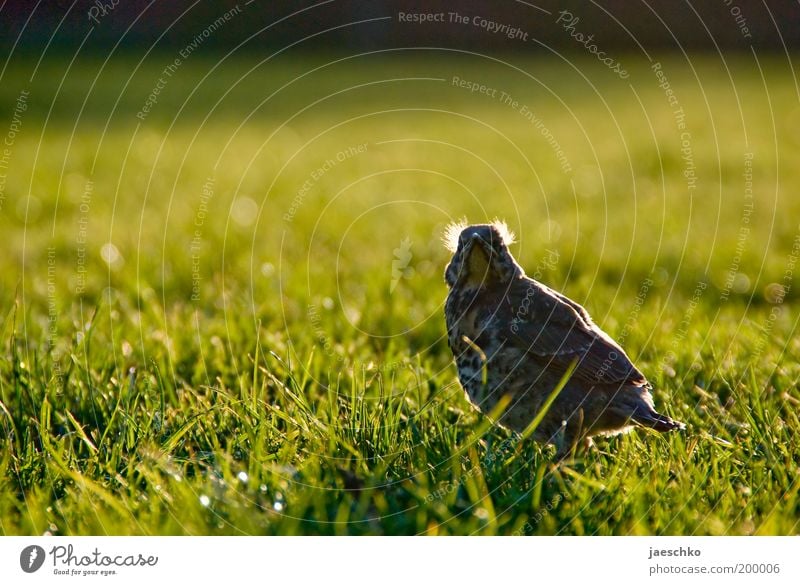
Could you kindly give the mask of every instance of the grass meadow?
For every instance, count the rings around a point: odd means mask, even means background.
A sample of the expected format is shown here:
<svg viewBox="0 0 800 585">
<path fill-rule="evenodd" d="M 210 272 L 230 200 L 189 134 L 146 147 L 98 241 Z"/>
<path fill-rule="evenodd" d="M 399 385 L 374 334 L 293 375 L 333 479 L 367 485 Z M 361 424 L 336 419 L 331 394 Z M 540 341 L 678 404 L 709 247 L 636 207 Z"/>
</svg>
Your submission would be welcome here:
<svg viewBox="0 0 800 585">
<path fill-rule="evenodd" d="M 192 56 L 165 77 L 172 54 L 104 61 L 90 57 L 11 60 L 0 83 L 1 134 L 6 140 L 0 200 L 0 534 L 248 534 L 252 535 L 375 534 L 660 534 L 797 534 L 800 520 L 798 261 L 800 250 L 799 86 L 785 57 L 656 55 L 624 58 L 627 80 L 586 55 L 494 58 L 419 50 L 391 51 L 354 57 L 287 53 L 270 59 Z M 641 431 L 599 441 L 596 451 L 556 466 L 553 448 L 519 440 L 472 409 L 460 388 L 445 337 L 443 270 L 450 257 L 439 240 L 446 223 L 463 217 L 475 223 L 503 217 L 519 237 L 512 251 L 529 274 L 581 302 L 653 382 L 658 410 L 686 422 L 689 430 L 667 436 Z"/>
</svg>

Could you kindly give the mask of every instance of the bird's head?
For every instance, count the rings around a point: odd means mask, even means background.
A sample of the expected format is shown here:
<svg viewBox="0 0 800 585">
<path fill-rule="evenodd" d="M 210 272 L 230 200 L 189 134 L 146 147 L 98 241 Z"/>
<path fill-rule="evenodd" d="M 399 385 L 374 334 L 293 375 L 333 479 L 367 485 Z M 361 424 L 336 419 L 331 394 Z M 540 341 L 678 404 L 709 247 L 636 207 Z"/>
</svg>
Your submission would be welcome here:
<svg viewBox="0 0 800 585">
<path fill-rule="evenodd" d="M 468 225 L 464 222 L 450 224 L 447 228 L 443 239 L 448 249 L 455 254 L 445 270 L 445 280 L 450 288 L 458 284 L 470 287 L 480 287 L 489 283 L 505 283 L 524 273 L 511 255 L 507 246 L 514 242 L 514 235 L 502 221 L 495 221 L 490 224 Z"/>
</svg>

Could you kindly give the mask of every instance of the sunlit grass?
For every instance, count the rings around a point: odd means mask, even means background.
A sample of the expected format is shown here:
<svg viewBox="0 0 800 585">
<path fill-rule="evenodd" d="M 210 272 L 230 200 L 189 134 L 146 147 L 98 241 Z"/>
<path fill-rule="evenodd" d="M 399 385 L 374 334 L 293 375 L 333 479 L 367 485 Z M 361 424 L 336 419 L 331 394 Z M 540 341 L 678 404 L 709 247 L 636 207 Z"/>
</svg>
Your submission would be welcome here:
<svg viewBox="0 0 800 585">
<path fill-rule="evenodd" d="M 661 61 L 686 114 L 698 183 L 689 192 L 676 119 L 648 64 L 629 58 L 630 86 L 587 60 L 573 61 L 588 80 L 560 60 L 508 58 L 532 77 L 500 64 L 462 56 L 435 59 L 394 55 L 341 62 L 293 82 L 263 105 L 261 101 L 299 74 L 325 63 L 319 55 L 270 64 L 237 81 L 255 62 L 231 61 L 201 82 L 214 63 L 197 57 L 184 66 L 144 123 L 135 118 L 162 65 L 158 57 L 133 74 L 133 63 L 78 60 L 58 95 L 52 80 L 63 76 L 67 63 L 46 61 L 30 83 L 31 62 L 13 63 L 0 89 L 3 111 L 11 112 L 21 88 L 32 93 L 11 157 L 0 217 L 5 252 L 0 259 L 0 445 L 0 532 L 11 534 L 796 534 L 799 510 L 797 279 L 792 264 L 800 216 L 798 138 L 790 123 L 800 117 L 793 80 L 779 60 L 761 62 L 765 78 L 745 55 L 728 63 L 732 75 L 710 57 L 693 62 L 701 83 L 677 56 Z M 449 256 L 439 240 L 446 223 L 465 216 L 474 222 L 504 217 L 520 240 L 512 249 L 528 272 L 585 304 L 600 324 L 623 344 L 654 385 L 659 410 L 688 423 L 688 432 L 663 436 L 641 431 L 598 442 L 598 450 L 569 465 L 554 467 L 553 451 L 491 426 L 465 402 L 444 337 L 442 272 Z M 449 83 L 454 74 L 497 87 L 534 110 L 570 160 L 567 173 L 542 132 L 501 100 L 471 95 Z M 746 198 L 744 172 L 751 152 L 753 199 Z"/>
</svg>

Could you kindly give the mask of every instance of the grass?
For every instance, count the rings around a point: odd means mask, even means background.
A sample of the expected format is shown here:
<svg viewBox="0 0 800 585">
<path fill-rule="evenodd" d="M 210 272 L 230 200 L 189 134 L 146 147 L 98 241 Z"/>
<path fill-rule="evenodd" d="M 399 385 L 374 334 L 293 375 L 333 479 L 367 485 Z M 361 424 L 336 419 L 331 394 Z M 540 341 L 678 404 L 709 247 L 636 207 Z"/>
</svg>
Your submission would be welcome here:
<svg viewBox="0 0 800 585">
<path fill-rule="evenodd" d="M 625 83 L 591 59 L 508 58 L 508 64 L 463 54 L 429 56 L 417 50 L 334 61 L 321 55 L 285 55 L 266 64 L 242 58 L 213 61 L 194 54 L 169 81 L 144 121 L 136 118 L 170 55 L 153 55 L 140 66 L 129 58 L 60 60 L 11 61 L 0 88 L 3 120 L 10 120 L 21 89 L 30 92 L 20 131 L 13 140 L 0 210 L 4 252 L 0 260 L 0 533 L 22 534 L 797 534 L 800 515 L 798 419 L 797 257 L 800 169 L 795 162 L 799 93 L 784 59 L 662 56 L 661 64 L 686 116 L 683 131 L 649 63 L 629 57 Z M 449 256 L 437 239 L 446 223 L 463 215 L 474 221 L 503 216 L 521 237 L 513 251 L 530 273 L 586 305 L 597 321 L 624 346 L 653 383 L 659 409 L 689 424 L 685 433 L 662 436 L 642 431 L 599 441 L 599 449 L 568 465 L 554 466 L 553 451 L 492 426 L 465 402 L 444 337 L 442 272 Z M 498 89 L 496 98 L 453 86 L 453 75 Z M 499 97 L 503 91 L 542 119 L 540 128 Z M 693 164 L 695 188 L 684 173 Z"/>
</svg>

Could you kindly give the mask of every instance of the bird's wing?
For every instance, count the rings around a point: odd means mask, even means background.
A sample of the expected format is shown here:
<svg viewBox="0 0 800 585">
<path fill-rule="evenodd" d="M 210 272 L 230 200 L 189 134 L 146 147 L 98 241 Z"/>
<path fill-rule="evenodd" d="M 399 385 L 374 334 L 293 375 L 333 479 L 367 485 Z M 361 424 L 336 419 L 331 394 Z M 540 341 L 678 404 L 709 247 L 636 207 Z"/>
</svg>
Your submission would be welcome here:
<svg viewBox="0 0 800 585">
<path fill-rule="evenodd" d="M 573 376 L 588 383 L 621 383 L 637 385 L 647 384 L 645 377 L 631 362 L 624 350 L 593 322 L 583 307 L 566 297 L 531 279 L 523 278 L 513 284 L 506 295 L 511 306 L 512 316 L 507 333 L 509 342 L 518 348 L 523 349 L 546 366 L 556 371 L 565 371 L 577 358 L 578 362 Z"/>
</svg>

